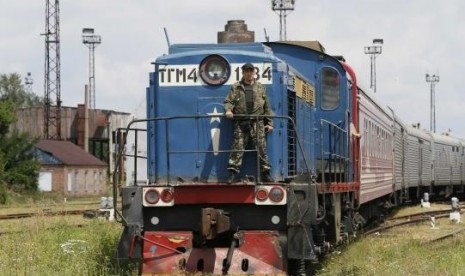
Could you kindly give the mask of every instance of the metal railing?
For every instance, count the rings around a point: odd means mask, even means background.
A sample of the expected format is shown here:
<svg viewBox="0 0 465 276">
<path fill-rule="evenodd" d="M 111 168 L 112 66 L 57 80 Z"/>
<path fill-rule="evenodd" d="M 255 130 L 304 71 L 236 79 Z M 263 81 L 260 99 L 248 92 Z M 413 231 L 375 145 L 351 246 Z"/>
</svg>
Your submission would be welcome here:
<svg viewBox="0 0 465 276">
<path fill-rule="evenodd" d="M 226 115 L 186 115 L 184 116 L 178 116 L 164 117 L 141 119 L 137 119 L 130 122 L 124 131 L 127 133 L 132 130 L 136 130 L 132 126 L 137 123 L 160 122 L 164 122 L 165 132 L 165 141 L 168 184 L 170 180 L 169 178 L 171 174 L 170 161 L 170 154 L 177 153 L 202 153 L 225 152 L 232 152 L 232 150 L 220 150 L 216 151 L 204 150 L 190 150 L 182 151 L 169 149 L 169 122 L 173 120 L 186 119 L 191 119 L 196 120 L 204 118 L 215 118 L 219 117 L 226 118 Z M 295 131 L 296 142 L 298 149 L 302 154 L 303 162 L 307 172 L 311 173 L 311 170 L 307 155 L 303 147 L 302 141 L 297 130 L 294 120 L 288 116 L 275 116 L 253 115 L 247 115 L 235 114 L 234 119 L 242 118 L 246 118 L 258 121 L 267 118 L 285 120 L 289 122 L 288 127 L 291 126 Z M 117 192 L 120 179 L 118 173 L 122 166 L 121 162 L 116 162 L 113 174 L 113 190 L 114 206 L 116 206 Z M 120 160 L 125 154 L 124 150 L 126 145 L 126 141 L 123 141 L 123 145 L 119 145 L 119 151 L 117 154 L 116 160 Z M 256 157 L 257 167 L 257 179 L 260 183 L 259 162 L 260 162 L 258 153 Z M 251 151 L 257 152 L 257 148 L 250 150 L 244 150 L 244 152 Z M 145 157 L 132 156 L 135 158 L 147 158 Z M 133 185 L 137 185 L 136 180 Z M 141 131 L 144 129 L 139 129 L 137 130 Z M 135 161 L 135 165 L 137 165 L 137 161 Z"/>
<path fill-rule="evenodd" d="M 324 185 L 327 182 L 347 182 L 349 176 L 350 156 L 348 142 L 349 142 L 348 131 L 327 120 L 321 119 L 320 122 L 320 165 L 321 181 Z M 325 127 L 327 127 L 327 133 L 328 137 L 324 137 Z M 327 148 L 323 141 L 327 141 Z"/>
</svg>

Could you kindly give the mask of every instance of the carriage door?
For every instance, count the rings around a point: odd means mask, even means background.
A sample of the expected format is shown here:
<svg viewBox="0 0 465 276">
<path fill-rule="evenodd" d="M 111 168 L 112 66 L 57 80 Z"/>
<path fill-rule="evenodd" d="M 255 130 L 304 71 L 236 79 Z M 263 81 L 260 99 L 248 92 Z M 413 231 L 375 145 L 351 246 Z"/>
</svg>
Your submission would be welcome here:
<svg viewBox="0 0 465 276">
<path fill-rule="evenodd" d="M 419 140 L 419 186 L 423 185 L 423 151 L 423 145 L 424 141 L 420 139 Z"/>
<path fill-rule="evenodd" d="M 196 120 L 198 132 L 198 151 L 197 155 L 196 168 L 200 181 L 211 182 L 217 182 L 227 177 L 227 164 L 229 156 L 229 148 L 231 144 L 232 134 L 232 123 L 222 116 L 224 113 L 223 102 L 225 97 L 207 97 L 198 99 L 198 112 L 199 116 L 208 115 L 218 115 L 218 117 L 200 118 Z M 196 139 L 193 137 L 185 137 L 185 139 Z"/>
</svg>

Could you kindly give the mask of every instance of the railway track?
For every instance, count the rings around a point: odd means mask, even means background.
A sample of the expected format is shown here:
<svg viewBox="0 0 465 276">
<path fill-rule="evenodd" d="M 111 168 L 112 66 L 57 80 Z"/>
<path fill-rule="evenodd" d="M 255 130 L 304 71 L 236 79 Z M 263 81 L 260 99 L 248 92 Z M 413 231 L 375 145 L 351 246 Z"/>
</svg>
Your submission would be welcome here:
<svg viewBox="0 0 465 276">
<path fill-rule="evenodd" d="M 0 215 L 0 220 L 20 219 L 33 217 L 38 215 L 43 216 L 54 216 L 75 215 L 82 215 L 87 211 L 89 211 L 89 209 L 85 209 L 87 210 L 64 210 L 58 211 L 44 210 L 40 212 L 20 213 Z"/>
<path fill-rule="evenodd" d="M 465 231 L 465 227 L 462 227 L 462 228 L 455 230 L 449 233 L 447 233 L 438 237 L 431 239 L 423 243 L 426 244 L 430 244 L 439 241 L 444 240 L 444 239 L 452 237 L 460 233 Z"/>
<path fill-rule="evenodd" d="M 422 222 L 431 220 L 432 217 L 437 218 L 442 218 L 449 217 L 451 210 L 436 210 L 432 211 L 428 211 L 406 215 L 396 217 L 388 218 L 385 221 L 392 224 L 387 224 L 377 227 L 368 230 L 363 233 L 364 236 L 368 236 L 376 233 L 380 233 L 389 229 L 397 227 L 406 225 L 415 224 Z M 460 213 L 463 214 L 462 210 Z"/>
</svg>

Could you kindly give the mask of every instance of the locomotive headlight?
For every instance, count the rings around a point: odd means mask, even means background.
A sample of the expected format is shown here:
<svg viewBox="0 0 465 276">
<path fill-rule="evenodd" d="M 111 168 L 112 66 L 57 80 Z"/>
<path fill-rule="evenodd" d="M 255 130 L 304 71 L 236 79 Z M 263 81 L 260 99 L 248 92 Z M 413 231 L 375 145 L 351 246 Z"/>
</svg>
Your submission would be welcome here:
<svg viewBox="0 0 465 276">
<path fill-rule="evenodd" d="M 219 55 L 211 55 L 203 59 L 199 67 L 200 76 L 203 81 L 209 85 L 216 86 L 221 85 L 228 81 L 230 74 L 230 66 L 226 59 Z"/>
</svg>

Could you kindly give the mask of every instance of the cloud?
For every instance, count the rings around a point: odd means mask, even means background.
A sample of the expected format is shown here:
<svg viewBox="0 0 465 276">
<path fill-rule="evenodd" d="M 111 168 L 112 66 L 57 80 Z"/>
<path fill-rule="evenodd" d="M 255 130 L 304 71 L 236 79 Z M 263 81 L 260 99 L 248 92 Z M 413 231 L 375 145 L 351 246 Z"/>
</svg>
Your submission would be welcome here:
<svg viewBox="0 0 465 276">
<path fill-rule="evenodd" d="M 425 73 L 438 73 L 441 79 L 436 88 L 436 110 L 437 130 L 442 131 L 451 128 L 454 135 L 465 137 L 465 124 L 459 122 L 465 115 L 465 110 L 461 106 L 464 100 L 465 79 L 461 75 L 465 68 L 465 37 L 460 34 L 465 27 L 465 19 L 461 14 L 465 9 L 465 1 L 449 0 L 441 2 L 431 0 L 389 1 L 374 0 L 332 1 L 321 0 L 309 1 L 298 0 L 294 11 L 287 16 L 287 37 L 291 40 L 320 40 L 330 54 L 342 54 L 356 71 L 361 82 L 369 85 L 370 59 L 363 51 L 364 46 L 370 46 L 373 38 L 384 38 L 383 53 L 376 59 L 377 75 L 377 96 L 379 100 L 394 109 L 401 119 L 409 124 L 419 122 L 425 127 L 429 127 L 429 87 L 425 80 Z M 264 28 L 272 40 L 279 40 L 279 17 L 271 8 L 270 1 L 251 1 L 247 0 L 225 1 L 192 1 L 178 0 L 164 1 L 142 0 L 135 1 L 121 0 L 60 1 L 62 93 L 63 105 L 74 106 L 83 101 L 83 88 L 88 78 L 88 49 L 81 43 L 81 32 L 83 27 L 94 27 L 96 34 L 102 35 L 102 44 L 97 47 L 95 52 L 97 107 L 130 112 L 139 104 L 136 99 L 144 99 L 149 73 L 154 67 L 149 63 L 167 52 L 167 43 L 163 28 L 167 28 L 171 43 L 216 43 L 217 31 L 222 31 L 228 19 L 243 19 L 255 33 L 256 41 L 264 41 Z M 43 95 L 44 37 L 40 35 L 45 29 L 45 1 L 30 0 L 14 1 L 0 0 L 0 31 L 2 35 L 0 46 L 0 63 L 1 73 L 17 72 L 24 76 L 31 71 L 34 79 L 34 92 Z"/>
</svg>

